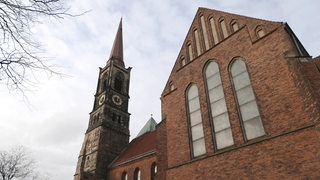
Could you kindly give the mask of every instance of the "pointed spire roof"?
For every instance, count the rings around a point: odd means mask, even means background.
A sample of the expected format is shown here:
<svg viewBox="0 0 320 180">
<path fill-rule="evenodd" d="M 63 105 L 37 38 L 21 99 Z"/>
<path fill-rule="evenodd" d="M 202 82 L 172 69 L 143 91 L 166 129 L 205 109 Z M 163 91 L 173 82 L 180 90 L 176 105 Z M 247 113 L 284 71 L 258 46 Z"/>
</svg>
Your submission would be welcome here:
<svg viewBox="0 0 320 180">
<path fill-rule="evenodd" d="M 121 66 L 124 67 L 123 54 L 123 46 L 122 29 L 122 19 L 121 17 L 118 29 L 113 45 L 108 62 L 107 62 L 108 64 L 111 60 L 112 61 L 116 64 Z"/>
<path fill-rule="evenodd" d="M 156 127 L 157 123 L 153 118 L 152 115 L 150 118 L 143 127 L 140 131 L 137 136 L 138 137 L 148 132 L 154 131 Z"/>
</svg>

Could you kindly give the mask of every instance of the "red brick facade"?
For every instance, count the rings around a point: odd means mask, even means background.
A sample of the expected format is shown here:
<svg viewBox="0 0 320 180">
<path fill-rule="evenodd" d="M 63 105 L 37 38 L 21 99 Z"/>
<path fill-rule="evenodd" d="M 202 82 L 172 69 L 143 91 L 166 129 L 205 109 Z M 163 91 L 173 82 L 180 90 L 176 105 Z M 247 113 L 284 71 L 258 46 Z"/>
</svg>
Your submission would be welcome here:
<svg viewBox="0 0 320 180">
<path fill-rule="evenodd" d="M 279 179 L 306 178 L 319 179 L 320 153 L 319 131 L 315 130 L 319 121 L 319 82 L 319 71 L 303 47 L 294 35 L 288 25 L 283 23 L 271 22 L 200 8 L 192 24 L 162 96 L 162 112 L 166 119 L 167 153 L 168 164 L 166 174 L 166 179 L 201 179 L 217 179 L 258 178 Z M 230 65 L 236 57 L 240 57 L 245 61 L 261 116 L 262 121 L 266 134 L 262 136 L 249 141 L 245 139 L 230 73 Z M 204 66 L 211 61 L 216 61 L 219 65 L 223 88 L 234 140 L 234 145 L 224 149 L 217 150 L 214 143 L 212 122 L 204 78 Z M 199 157 L 193 158 L 191 154 L 190 130 L 188 118 L 188 111 L 186 103 L 186 91 L 191 82 L 198 87 L 204 133 L 206 153 Z M 201 29 L 200 16 L 208 18 L 215 17 L 217 30 L 221 41 L 205 51 L 203 40 L 200 44 L 202 53 L 182 66 L 179 57 L 187 57 L 187 44 L 197 46 L 193 34 L 195 29 Z M 227 25 L 229 36 L 223 39 L 218 24 L 222 17 Z M 264 36 L 260 37 L 255 34 L 258 27 L 263 28 L 265 32 Z M 236 32 L 232 32 L 231 22 L 236 22 L 240 28 Z M 173 84 L 175 89 L 169 90 Z M 307 58 L 310 62 L 304 62 Z M 196 54 L 196 47 L 193 52 Z"/>
<path fill-rule="evenodd" d="M 134 172 L 137 167 L 141 170 L 141 180 L 151 179 L 151 167 L 156 161 L 157 169 L 156 179 L 180 180 L 187 179 L 320 179 L 320 57 L 312 59 L 287 24 L 279 22 L 272 22 L 203 8 L 199 8 L 180 51 L 165 88 L 161 96 L 162 110 L 162 120 L 158 125 L 156 131 L 148 133 L 132 141 L 129 145 L 109 167 L 108 172 L 109 179 L 121 179 L 122 174 L 126 172 L 129 180 L 134 179 Z M 245 135 L 247 130 L 244 126 L 243 114 L 237 99 L 233 78 L 230 72 L 230 68 L 236 59 L 240 59 L 245 63 L 265 134 L 249 140 Z M 218 64 L 224 96 L 232 134 L 233 145 L 223 148 L 217 148 L 217 143 L 205 75 L 205 69 L 209 62 L 214 62 Z M 190 85 L 195 85 L 198 90 L 205 151 L 199 156 L 193 156 L 193 147 L 191 118 L 188 106 L 187 92 Z M 143 137 L 154 142 L 154 148 L 151 154 L 148 150 L 127 156 L 132 152 L 136 152 L 132 146 L 138 146 L 136 141 L 143 141 Z M 152 148 L 150 143 L 145 143 L 146 148 Z M 150 133 L 154 134 L 151 138 Z"/>
</svg>

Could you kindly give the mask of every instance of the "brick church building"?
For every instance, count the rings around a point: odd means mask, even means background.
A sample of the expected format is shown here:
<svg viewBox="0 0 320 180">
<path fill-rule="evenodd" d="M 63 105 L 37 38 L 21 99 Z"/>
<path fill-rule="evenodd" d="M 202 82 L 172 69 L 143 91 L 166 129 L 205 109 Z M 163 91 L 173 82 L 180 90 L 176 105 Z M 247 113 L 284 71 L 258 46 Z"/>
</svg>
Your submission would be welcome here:
<svg viewBox="0 0 320 180">
<path fill-rule="evenodd" d="M 128 109 L 129 97 L 130 67 L 126 68 L 123 57 L 122 26 L 121 22 L 106 66 L 100 69 L 93 109 L 90 115 L 88 126 L 80 153 L 74 178 L 76 180 L 107 180 L 141 180 L 157 179 L 161 180 L 208 179 L 320 179 L 320 56 L 312 59 L 287 23 L 275 22 L 238 15 L 205 8 L 199 8 L 183 43 L 161 97 L 162 111 L 162 120 L 157 125 L 152 116 L 135 139 L 129 142 L 129 114 Z"/>
</svg>

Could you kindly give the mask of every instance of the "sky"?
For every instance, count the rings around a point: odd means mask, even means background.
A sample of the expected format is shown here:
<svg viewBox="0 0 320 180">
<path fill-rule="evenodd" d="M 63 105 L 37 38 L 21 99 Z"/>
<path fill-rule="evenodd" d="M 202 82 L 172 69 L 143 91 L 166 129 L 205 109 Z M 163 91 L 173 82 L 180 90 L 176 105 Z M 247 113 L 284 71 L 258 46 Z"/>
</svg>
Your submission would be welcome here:
<svg viewBox="0 0 320 180">
<path fill-rule="evenodd" d="M 130 123 L 131 140 L 135 137 L 146 122 L 152 115 L 157 122 L 161 122 L 161 108 L 160 97 L 183 42 L 198 8 L 204 7 L 257 18 L 274 21 L 287 22 L 311 56 L 315 57 L 320 55 L 320 17 L 318 13 L 320 1 L 316 0 L 194 0 L 141 0 L 137 1 L 127 0 L 69 0 L 70 13 L 88 12 L 78 17 L 68 17 L 60 20 L 46 19 L 41 23 L 33 26 L 34 37 L 40 41 L 52 63 L 59 65 L 59 69 L 65 76 L 49 76 L 42 74 L 37 77 L 37 84 L 25 92 L 27 99 L 19 94 L 8 90 L 6 86 L 0 86 L 0 150 L 7 149 L 13 146 L 20 145 L 26 147 L 31 157 L 37 161 L 37 170 L 44 177 L 54 180 L 65 180 L 72 179 L 75 171 L 77 160 L 89 119 L 89 114 L 92 110 L 98 77 L 99 67 L 104 67 L 109 56 L 121 16 L 123 20 L 124 59 L 126 67 L 132 67 L 131 73 L 129 110 L 131 114 Z"/>
</svg>

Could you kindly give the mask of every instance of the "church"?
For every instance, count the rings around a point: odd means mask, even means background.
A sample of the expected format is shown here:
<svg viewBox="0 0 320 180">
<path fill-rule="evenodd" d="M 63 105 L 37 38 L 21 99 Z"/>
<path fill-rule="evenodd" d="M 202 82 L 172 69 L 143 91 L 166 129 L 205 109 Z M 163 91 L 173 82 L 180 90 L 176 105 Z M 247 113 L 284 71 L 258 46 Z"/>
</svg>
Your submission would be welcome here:
<svg viewBox="0 0 320 180">
<path fill-rule="evenodd" d="M 207 179 L 320 179 L 320 56 L 314 58 L 310 56 L 288 24 L 283 22 L 276 22 L 239 15 L 206 8 L 199 8 L 189 29 L 165 86 L 161 95 L 161 120 L 158 125 L 152 117 L 133 140 L 129 143 L 129 128 L 130 114 L 128 110 L 129 94 L 130 75 L 131 67 L 126 67 L 123 57 L 122 20 L 120 22 L 109 59 L 104 67 L 100 68 L 93 108 L 90 114 L 88 126 L 80 152 L 74 178 L 76 180 L 162 180 Z"/>
</svg>

